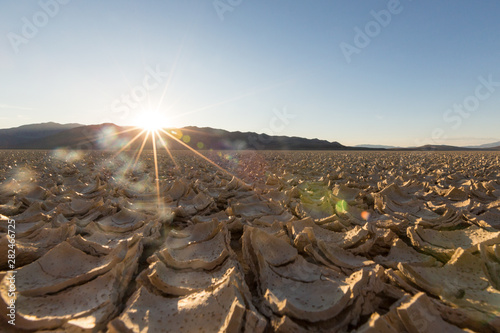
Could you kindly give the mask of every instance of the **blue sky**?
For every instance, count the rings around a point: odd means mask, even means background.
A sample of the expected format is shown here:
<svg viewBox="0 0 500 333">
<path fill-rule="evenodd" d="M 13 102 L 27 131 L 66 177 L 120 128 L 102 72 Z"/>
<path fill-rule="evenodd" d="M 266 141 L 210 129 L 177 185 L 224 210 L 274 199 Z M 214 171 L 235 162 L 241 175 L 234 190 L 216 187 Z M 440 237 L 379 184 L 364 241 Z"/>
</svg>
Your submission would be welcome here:
<svg viewBox="0 0 500 333">
<path fill-rule="evenodd" d="M 227 0 L 205 1 L 197 0 L 115 1 L 52 0 L 30 1 L 3 1 L 0 16 L 0 128 L 50 121 L 89 124 L 111 122 L 121 125 L 133 125 L 144 111 L 157 110 L 165 116 L 169 126 L 206 126 L 234 130 L 325 139 L 351 145 L 367 143 L 408 146 L 431 143 L 459 145 L 480 144 L 499 140 L 500 109 L 500 2 L 492 0 L 477 2 L 467 1 L 393 0 L 387 1 Z"/>
</svg>

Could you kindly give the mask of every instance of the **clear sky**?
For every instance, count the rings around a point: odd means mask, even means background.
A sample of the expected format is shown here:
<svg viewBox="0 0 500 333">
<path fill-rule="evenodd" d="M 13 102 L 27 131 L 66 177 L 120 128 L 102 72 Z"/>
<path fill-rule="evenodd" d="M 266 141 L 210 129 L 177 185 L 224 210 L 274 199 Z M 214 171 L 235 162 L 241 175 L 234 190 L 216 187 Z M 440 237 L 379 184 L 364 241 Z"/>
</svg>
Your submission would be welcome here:
<svg viewBox="0 0 500 333">
<path fill-rule="evenodd" d="M 137 115 L 146 110 L 158 110 L 167 121 L 167 126 L 205 126 L 234 130 L 325 139 L 351 145 L 366 143 L 411 146 L 429 143 L 458 145 L 481 144 L 500 140 L 500 2 L 495 0 L 474 1 L 456 0 L 433 1 L 429 0 L 351 1 L 311 0 L 145 0 L 141 1 L 53 0 L 29 1 L 2 1 L 0 20 L 0 129 L 42 122 L 96 124 L 106 122 L 127 125 L 137 123 Z"/>
</svg>

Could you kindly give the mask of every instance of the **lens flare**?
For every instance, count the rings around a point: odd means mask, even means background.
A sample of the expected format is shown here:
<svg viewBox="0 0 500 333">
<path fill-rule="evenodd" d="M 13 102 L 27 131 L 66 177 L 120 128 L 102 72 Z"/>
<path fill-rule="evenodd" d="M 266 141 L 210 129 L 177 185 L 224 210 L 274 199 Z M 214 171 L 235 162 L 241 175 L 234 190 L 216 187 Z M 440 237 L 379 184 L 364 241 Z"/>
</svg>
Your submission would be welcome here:
<svg viewBox="0 0 500 333">
<path fill-rule="evenodd" d="M 346 201 L 345 200 L 341 200 L 337 202 L 336 207 L 336 211 L 339 213 L 345 213 L 348 209 L 348 205 Z"/>
</svg>

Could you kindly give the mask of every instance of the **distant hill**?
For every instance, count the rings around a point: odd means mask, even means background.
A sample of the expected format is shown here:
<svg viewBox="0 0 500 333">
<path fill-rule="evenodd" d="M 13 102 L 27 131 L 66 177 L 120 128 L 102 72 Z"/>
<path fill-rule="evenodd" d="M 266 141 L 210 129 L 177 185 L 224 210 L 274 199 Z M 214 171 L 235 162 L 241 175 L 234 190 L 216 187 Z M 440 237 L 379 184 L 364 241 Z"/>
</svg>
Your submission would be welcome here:
<svg viewBox="0 0 500 333">
<path fill-rule="evenodd" d="M 417 147 L 399 148 L 395 148 L 389 150 L 406 151 L 470 151 L 479 150 L 477 149 L 460 147 L 445 145 L 425 145 L 423 146 Z"/>
<path fill-rule="evenodd" d="M 240 131 L 230 132 L 225 130 L 209 128 L 205 127 L 201 128 L 188 126 L 180 130 L 191 136 L 191 140 L 208 144 L 213 150 L 224 149 L 240 149 L 271 150 L 326 150 L 345 149 L 349 148 L 337 142 L 331 142 L 324 140 L 316 139 L 308 139 L 299 137 L 277 136 L 272 136 L 265 134 L 259 134 L 252 132 L 238 132 Z"/>
<path fill-rule="evenodd" d="M 500 146 L 498 147 L 484 148 L 473 148 L 461 147 L 445 145 L 426 145 L 418 147 L 398 148 L 389 149 L 389 150 L 394 151 L 500 151 Z"/>
<path fill-rule="evenodd" d="M 39 139 L 47 137 L 76 127 L 84 126 L 80 124 L 60 124 L 52 122 L 47 123 L 24 125 L 19 127 L 6 129 L 0 129 L 0 148 L 16 148 L 25 145 L 29 146 L 33 142 Z"/>
<path fill-rule="evenodd" d="M 390 149 L 397 148 L 399 147 L 393 146 L 383 145 L 365 144 L 360 144 L 353 147 L 360 148 L 364 148 L 381 149 Z"/>
<path fill-rule="evenodd" d="M 51 122 L 50 125 L 43 124 L 37 125 L 29 125 L 28 128 L 39 129 L 36 135 L 31 132 L 29 136 L 22 132 L 12 131 L 16 129 L 3 130 L 8 131 L 8 138 L 0 137 L 0 149 L 54 149 L 64 147 L 75 149 L 119 149 L 139 134 L 141 130 L 128 127 L 122 127 L 112 124 L 90 125 L 86 126 L 75 124 L 58 126 Z M 317 139 L 309 139 L 297 137 L 275 136 L 250 132 L 231 132 L 224 130 L 209 128 L 187 127 L 167 130 L 175 135 L 183 134 L 182 140 L 187 146 L 197 149 L 232 150 L 248 149 L 261 150 L 323 150 L 354 149 L 340 144 L 341 143 Z M 163 133 L 166 144 L 172 149 L 188 149 Z M 131 149 L 137 149 L 142 143 L 144 137 L 140 137 L 127 147 Z M 152 149 L 151 139 L 145 143 L 145 149 Z M 68 126 L 63 130 L 62 126 Z"/>
<path fill-rule="evenodd" d="M 481 145 L 474 146 L 470 146 L 464 148 L 477 148 L 481 149 L 484 148 L 493 148 L 500 147 L 500 141 L 495 142 Z"/>
</svg>

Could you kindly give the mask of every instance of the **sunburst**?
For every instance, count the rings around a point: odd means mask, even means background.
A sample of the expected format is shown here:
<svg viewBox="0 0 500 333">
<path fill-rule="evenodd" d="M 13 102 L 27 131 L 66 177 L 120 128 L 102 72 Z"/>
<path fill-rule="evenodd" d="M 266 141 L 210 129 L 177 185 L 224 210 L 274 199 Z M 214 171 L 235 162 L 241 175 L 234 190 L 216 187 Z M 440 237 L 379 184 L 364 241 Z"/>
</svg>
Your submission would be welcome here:
<svg viewBox="0 0 500 333">
<path fill-rule="evenodd" d="M 125 170 L 134 170 L 143 152 L 148 141 L 150 140 L 153 151 L 154 177 L 156 191 L 157 209 L 158 213 L 162 214 L 165 212 L 161 198 L 160 183 L 160 167 L 158 161 L 158 148 L 163 147 L 174 164 L 177 169 L 179 166 L 167 144 L 167 140 L 171 140 L 171 142 L 176 142 L 186 148 L 195 153 L 196 155 L 225 173 L 243 183 L 245 183 L 235 175 L 222 167 L 204 155 L 187 144 L 183 140 L 183 135 L 181 130 L 169 128 L 169 122 L 167 117 L 162 113 L 155 111 L 147 111 L 137 115 L 134 122 L 136 125 L 131 128 L 114 134 L 116 135 L 127 132 L 134 131 L 139 131 L 115 153 L 114 157 L 116 157 L 124 151 L 131 148 L 132 144 L 137 141 L 141 143 L 137 150 L 133 152 L 130 160 L 125 167 Z"/>
</svg>

